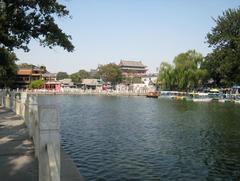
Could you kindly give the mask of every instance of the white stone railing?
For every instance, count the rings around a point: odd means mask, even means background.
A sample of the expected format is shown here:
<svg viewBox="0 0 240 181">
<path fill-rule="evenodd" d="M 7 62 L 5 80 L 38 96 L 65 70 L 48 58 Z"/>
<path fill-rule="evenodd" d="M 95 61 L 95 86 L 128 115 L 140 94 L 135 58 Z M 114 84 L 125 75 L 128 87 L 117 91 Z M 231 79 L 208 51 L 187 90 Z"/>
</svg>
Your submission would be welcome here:
<svg viewBox="0 0 240 181">
<path fill-rule="evenodd" d="M 14 92 L 0 91 L 0 105 L 1 105 L 15 112 L 16 114 L 21 116 L 25 122 L 30 136 L 33 140 L 35 151 L 35 155 L 38 159 L 39 181 L 60 181 L 60 144 L 59 123 L 58 114 L 57 110 L 55 106 L 46 105 L 42 106 L 38 105 L 38 95 L 27 94 L 26 92 L 17 93 L 19 92 Z"/>
</svg>

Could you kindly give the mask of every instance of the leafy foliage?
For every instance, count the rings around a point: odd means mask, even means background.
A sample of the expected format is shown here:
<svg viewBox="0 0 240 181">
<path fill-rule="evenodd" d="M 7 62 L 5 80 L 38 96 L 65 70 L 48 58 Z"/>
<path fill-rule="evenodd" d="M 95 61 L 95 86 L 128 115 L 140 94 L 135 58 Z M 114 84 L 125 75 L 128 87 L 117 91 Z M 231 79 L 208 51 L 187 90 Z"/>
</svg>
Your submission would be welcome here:
<svg viewBox="0 0 240 181">
<path fill-rule="evenodd" d="M 82 69 L 78 71 L 78 73 L 82 80 L 83 79 L 90 78 L 91 77 L 89 72 L 83 69 Z"/>
<path fill-rule="evenodd" d="M 164 90 L 174 90 L 175 88 L 175 78 L 174 69 L 173 65 L 169 64 L 166 62 L 162 62 L 160 66 L 159 73 L 158 82 L 157 80 L 159 86 Z"/>
<path fill-rule="evenodd" d="M 173 62 L 174 64 L 175 65 L 171 65 L 165 62 L 163 62 L 160 66 L 159 76 L 158 81 L 162 89 L 167 90 L 184 90 L 184 91 L 193 89 L 203 85 L 203 83 L 207 76 L 207 70 L 203 69 L 202 66 L 203 60 L 203 56 L 199 53 L 198 53 L 194 50 L 189 50 L 188 52 L 182 53 L 175 57 Z"/>
<path fill-rule="evenodd" d="M 69 75 L 65 72 L 58 72 L 56 76 L 56 77 L 57 80 L 61 80 L 67 78 L 69 78 Z"/>
<path fill-rule="evenodd" d="M 42 88 L 44 83 L 43 80 L 34 80 L 33 82 L 32 80 L 29 86 L 30 89 L 37 89 Z"/>
<path fill-rule="evenodd" d="M 57 0 L 26 0 L 22 1 L 16 0 L 3 0 L 5 7 L 1 9 L 0 20 L 0 46 L 12 50 L 15 48 L 24 50 L 29 51 L 28 44 L 32 38 L 39 41 L 41 46 L 47 46 L 51 48 L 54 46 L 60 46 L 69 51 L 73 51 L 74 47 L 70 41 L 71 37 L 63 32 L 58 26 L 55 22 L 54 17 L 64 17 L 69 15 L 69 11 L 67 10 L 65 6 L 57 2 Z"/>
<path fill-rule="evenodd" d="M 121 82 L 123 77 L 122 76 L 122 72 L 119 66 L 113 63 L 109 63 L 109 64 L 99 66 L 98 70 L 98 74 L 101 79 L 106 82 L 110 82 L 114 85 Z"/>
<path fill-rule="evenodd" d="M 17 71 L 17 66 L 15 62 L 17 60 L 15 54 L 10 52 L 3 48 L 0 48 L 0 88 L 7 87 L 11 87 L 12 83 L 13 84 Z"/>
<path fill-rule="evenodd" d="M 207 71 L 202 69 L 201 68 L 203 61 L 203 56 L 199 53 L 194 50 L 190 50 L 185 53 L 182 53 L 177 56 L 174 60 L 175 70 L 174 69 L 176 84 L 178 85 L 176 85 L 179 90 L 191 90 L 195 88 L 196 88 L 202 84 L 202 80 L 203 80 L 205 76 Z"/>
<path fill-rule="evenodd" d="M 240 8 L 236 9 L 229 9 L 224 12 L 223 15 L 214 20 L 216 24 L 216 26 L 212 28 L 211 32 L 207 34 L 207 41 L 209 44 L 209 46 L 213 48 L 213 52 L 208 54 L 206 58 L 206 62 L 204 65 L 209 71 L 210 76 L 214 81 L 217 86 L 223 85 L 228 86 L 235 84 L 239 84 L 240 82 L 240 27 Z"/>
<path fill-rule="evenodd" d="M 70 77 L 74 83 L 81 83 L 81 78 L 78 72 L 71 74 Z"/>
<path fill-rule="evenodd" d="M 87 71 L 83 69 L 82 69 L 77 72 L 70 75 L 71 78 L 74 83 L 79 83 L 83 80 L 81 79 L 91 78 L 90 73 Z"/>
<path fill-rule="evenodd" d="M 35 67 L 35 65 L 26 63 L 20 63 L 22 64 L 18 64 L 18 68 L 21 69 L 33 69 L 31 68 Z"/>
</svg>

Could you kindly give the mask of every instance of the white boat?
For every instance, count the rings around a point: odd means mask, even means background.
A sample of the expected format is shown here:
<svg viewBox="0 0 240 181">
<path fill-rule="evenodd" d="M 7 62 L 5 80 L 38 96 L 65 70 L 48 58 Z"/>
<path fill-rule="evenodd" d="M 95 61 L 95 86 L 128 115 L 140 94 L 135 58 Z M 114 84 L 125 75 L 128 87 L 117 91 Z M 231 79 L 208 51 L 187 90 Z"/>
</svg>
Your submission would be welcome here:
<svg viewBox="0 0 240 181">
<path fill-rule="evenodd" d="M 218 102 L 224 103 L 227 102 L 234 102 L 233 98 L 231 94 L 222 94 L 218 97 L 220 97 L 218 100 Z"/>
<path fill-rule="evenodd" d="M 186 96 L 186 92 L 171 91 L 161 91 L 160 94 L 159 98 L 164 98 L 178 100 L 183 100 Z"/>
<path fill-rule="evenodd" d="M 208 93 L 196 93 L 198 94 L 194 94 L 193 99 L 192 98 L 193 102 L 208 102 L 212 101 L 212 98 L 209 98 Z"/>
<path fill-rule="evenodd" d="M 240 104 L 240 95 L 238 93 L 235 98 L 234 102 Z"/>
<path fill-rule="evenodd" d="M 240 104 L 240 100 L 236 100 L 233 102 Z"/>
<path fill-rule="evenodd" d="M 226 101 L 226 99 L 219 99 L 218 102 L 225 103 Z"/>
</svg>

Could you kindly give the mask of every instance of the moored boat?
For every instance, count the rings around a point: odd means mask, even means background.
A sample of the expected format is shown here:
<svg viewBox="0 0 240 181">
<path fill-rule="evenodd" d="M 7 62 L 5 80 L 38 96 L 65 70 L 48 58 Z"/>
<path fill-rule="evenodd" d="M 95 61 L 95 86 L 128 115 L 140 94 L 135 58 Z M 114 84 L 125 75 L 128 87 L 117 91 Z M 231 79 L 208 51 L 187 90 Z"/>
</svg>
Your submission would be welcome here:
<svg viewBox="0 0 240 181">
<path fill-rule="evenodd" d="M 193 95 L 193 100 L 192 98 L 193 102 L 208 102 L 212 101 L 212 98 L 209 97 L 208 93 L 197 93 Z"/>
<path fill-rule="evenodd" d="M 146 97 L 151 98 L 158 98 L 159 94 L 158 92 L 148 92 L 148 95 L 147 93 Z"/>
<path fill-rule="evenodd" d="M 234 102 L 240 104 L 240 95 L 239 94 L 235 96 L 235 98 Z"/>
<path fill-rule="evenodd" d="M 236 100 L 233 102 L 240 104 L 240 100 Z"/>
<path fill-rule="evenodd" d="M 210 89 L 209 94 L 208 92 L 208 96 L 210 99 L 211 97 L 213 101 L 218 101 L 219 100 L 221 95 L 219 89 L 215 89 L 217 88 L 213 89 Z"/>
</svg>

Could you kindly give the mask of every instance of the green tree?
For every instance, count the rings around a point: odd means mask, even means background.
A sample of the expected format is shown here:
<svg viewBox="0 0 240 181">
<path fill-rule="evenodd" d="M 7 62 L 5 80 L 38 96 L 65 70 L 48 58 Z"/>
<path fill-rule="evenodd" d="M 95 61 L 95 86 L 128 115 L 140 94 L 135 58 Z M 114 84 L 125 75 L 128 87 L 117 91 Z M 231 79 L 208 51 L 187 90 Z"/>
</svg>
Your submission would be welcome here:
<svg viewBox="0 0 240 181">
<path fill-rule="evenodd" d="M 208 69 L 210 77 L 214 80 L 215 84 L 219 86 L 221 85 L 230 86 L 234 84 L 240 84 L 240 30 L 240 7 L 236 9 L 230 9 L 226 10 L 223 14 L 216 19 L 214 19 L 216 26 L 212 28 L 211 32 L 207 34 L 207 41 L 209 46 L 213 48 L 213 52 L 208 54 L 204 66 Z"/>
<path fill-rule="evenodd" d="M 160 66 L 159 72 L 158 83 L 162 89 L 167 90 L 178 90 L 185 91 L 192 90 L 199 87 L 203 86 L 204 82 L 207 78 L 208 73 L 206 69 L 204 69 L 202 65 L 204 61 L 203 55 L 199 53 L 194 50 L 190 50 L 188 51 L 180 54 L 174 58 L 173 65 L 163 62 Z"/>
<path fill-rule="evenodd" d="M 175 78 L 174 67 L 170 64 L 166 62 L 162 62 L 159 69 L 159 73 L 157 83 L 161 88 L 161 89 L 166 90 L 174 90 L 175 88 Z"/>
<path fill-rule="evenodd" d="M 103 81 L 107 82 L 111 82 L 113 84 L 111 85 L 116 85 L 116 84 L 121 82 L 123 77 L 122 76 L 122 72 L 119 66 L 113 63 L 109 63 L 109 64 L 99 66 L 98 69 L 98 73 L 99 77 L 103 79 Z"/>
<path fill-rule="evenodd" d="M 83 69 L 82 69 L 78 71 L 78 73 L 81 79 L 91 78 L 89 77 L 91 77 L 89 72 Z"/>
<path fill-rule="evenodd" d="M 31 69 L 36 65 L 25 63 L 20 63 L 22 64 L 18 64 L 18 68 L 21 69 Z"/>
<path fill-rule="evenodd" d="M 57 80 L 61 80 L 67 78 L 69 78 L 69 75 L 65 72 L 58 72 L 56 76 L 56 77 Z"/>
<path fill-rule="evenodd" d="M 33 82 L 32 80 L 29 86 L 30 89 L 38 89 L 42 88 L 44 83 L 43 80 L 34 80 Z"/>
<path fill-rule="evenodd" d="M 50 49 L 54 46 L 58 46 L 62 47 L 68 51 L 73 51 L 74 47 L 70 41 L 71 37 L 63 32 L 58 26 L 55 21 L 55 17 L 65 17 L 69 15 L 69 11 L 67 10 L 65 6 L 57 2 L 57 0 L 30 0 L 26 1 L 6 0 L 2 0 L 3 4 L 2 5 L 0 17 L 0 46 L 12 51 L 14 48 L 21 49 L 25 51 L 29 51 L 28 45 L 31 39 L 39 40 L 41 46 L 48 46 Z"/>
<path fill-rule="evenodd" d="M 174 70 L 176 84 L 178 90 L 191 90 L 201 85 L 206 73 L 206 70 L 202 69 L 202 64 L 204 59 L 201 53 L 199 53 L 194 50 L 189 50 L 188 52 L 182 53 L 175 57 L 173 63 L 174 61 L 175 72 Z"/>
<path fill-rule="evenodd" d="M 83 69 L 82 69 L 77 72 L 70 75 L 70 77 L 74 83 L 79 83 L 83 80 L 81 79 L 91 78 L 90 73 L 87 71 Z"/>
<path fill-rule="evenodd" d="M 47 71 L 47 70 L 46 66 L 42 65 L 40 66 L 39 67 L 42 73 L 46 73 Z"/>
<path fill-rule="evenodd" d="M 81 79 L 82 80 L 80 76 L 79 72 L 77 72 L 72 74 L 71 73 L 70 77 L 72 80 L 72 82 L 77 83 L 81 83 Z"/>
<path fill-rule="evenodd" d="M 17 60 L 15 54 L 10 52 L 3 48 L 0 48 L 0 88 L 4 88 L 11 87 L 13 85 L 14 81 L 17 71 L 17 66 L 15 62 Z"/>
<path fill-rule="evenodd" d="M 71 42 L 71 37 L 63 32 L 55 22 L 55 17 L 61 18 L 69 16 L 69 12 L 64 5 L 57 2 L 57 0 L 1 0 L 0 15 L 0 47 L 2 52 L 6 51 L 10 51 L 9 56 L 14 49 L 22 49 L 25 51 L 29 51 L 28 45 L 31 39 L 38 40 L 41 46 L 52 48 L 55 46 L 59 46 L 70 52 L 74 50 L 74 47 Z M 7 73 L 8 77 L 10 78 L 14 76 L 14 71 L 11 71 L 16 64 L 11 60 L 12 64 L 8 64 L 6 60 L 1 59 L 1 61 L 5 61 L 3 70 L 9 70 Z M 2 80 L 5 87 L 10 83 L 3 79 L 6 75 L 5 71 L 1 72 Z"/>
</svg>

